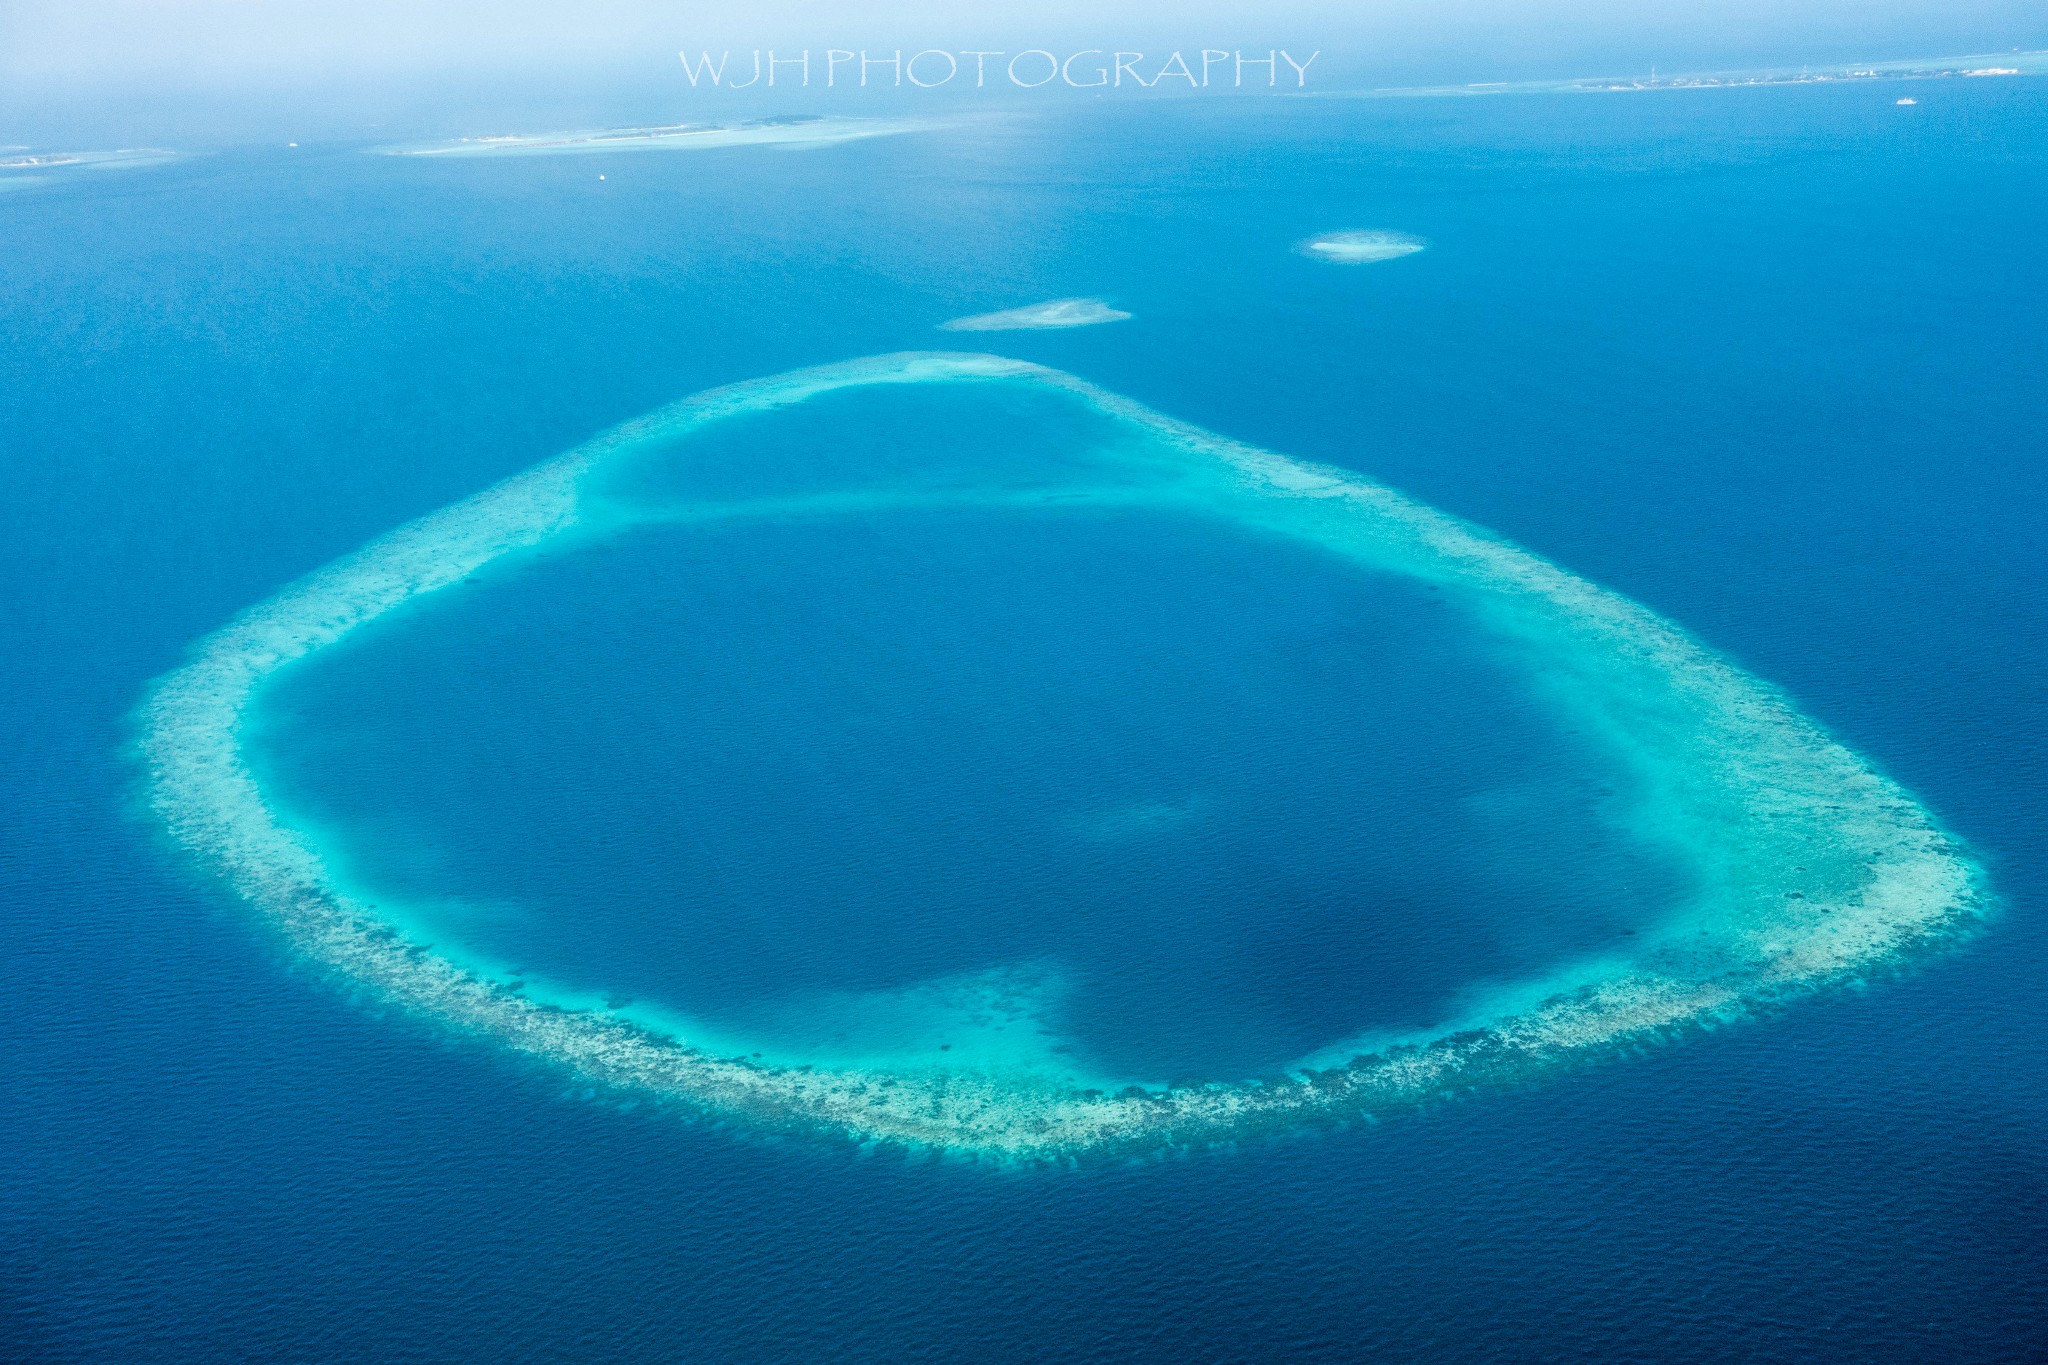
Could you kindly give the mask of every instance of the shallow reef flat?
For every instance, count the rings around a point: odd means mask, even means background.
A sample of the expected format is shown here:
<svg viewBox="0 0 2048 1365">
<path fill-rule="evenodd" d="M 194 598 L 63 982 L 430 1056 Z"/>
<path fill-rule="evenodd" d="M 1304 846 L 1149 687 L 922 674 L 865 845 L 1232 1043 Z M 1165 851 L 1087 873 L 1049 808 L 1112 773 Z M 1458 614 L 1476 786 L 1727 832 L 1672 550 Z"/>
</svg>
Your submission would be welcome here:
<svg viewBox="0 0 2048 1365">
<path fill-rule="evenodd" d="M 182 847 L 282 931 L 300 953 L 404 1007 L 619 1088 L 764 1127 L 1012 1161 L 1053 1161 L 1221 1144 L 1280 1129 L 1374 1119 L 1476 1087 L 1514 1082 L 1753 1013 L 1803 993 L 1868 977 L 1969 928 L 1986 907 L 1979 867 L 1910 795 L 1823 732 L 1784 697 L 1646 609 L 1484 531 L 1349 471 L 1304 463 L 1185 424 L 1066 373 L 992 355 L 915 352 L 856 359 L 711 390 L 622 425 L 520 475 L 389 533 L 239 614 L 154 687 L 139 716 L 153 808 Z M 651 518 L 680 525 L 773 512 L 828 516 L 901 502 L 931 509 L 1023 499 L 1169 508 L 1287 538 L 1373 572 L 1404 575 L 1456 598 L 1475 627 L 1513 646 L 1558 720 L 1590 735 L 1633 777 L 1629 832 L 1686 870 L 1685 890 L 1672 904 L 1647 907 L 1626 949 L 1497 986 L 1436 1026 L 1396 1038 L 1338 1039 L 1278 1074 L 1254 1081 L 1088 1090 L 1035 1070 L 933 1055 L 899 1067 L 797 1067 L 756 1060 L 744 1040 L 691 1038 L 594 1001 L 549 997 L 411 941 L 392 906 L 353 894 L 324 856 L 322 830 L 288 818 L 251 769 L 246 737 L 267 683 L 320 651 L 499 560 L 599 543 Z M 689 506 L 638 511 L 602 490 L 620 467 L 671 460 L 717 423 L 860 386 L 1015 385 L 1064 394 L 1131 436 L 1120 466 L 1055 489 L 944 487 L 795 493 L 773 504 L 693 498 Z"/>
<path fill-rule="evenodd" d="M 844 142 L 927 130 L 937 125 L 923 120 L 793 116 L 755 120 L 735 125 L 686 124 L 520 134 L 475 135 L 440 142 L 378 147 L 373 150 L 382 155 L 433 157 L 560 155 L 635 151 L 684 151 L 743 146 L 769 146 L 796 149 L 827 146 Z"/>
</svg>

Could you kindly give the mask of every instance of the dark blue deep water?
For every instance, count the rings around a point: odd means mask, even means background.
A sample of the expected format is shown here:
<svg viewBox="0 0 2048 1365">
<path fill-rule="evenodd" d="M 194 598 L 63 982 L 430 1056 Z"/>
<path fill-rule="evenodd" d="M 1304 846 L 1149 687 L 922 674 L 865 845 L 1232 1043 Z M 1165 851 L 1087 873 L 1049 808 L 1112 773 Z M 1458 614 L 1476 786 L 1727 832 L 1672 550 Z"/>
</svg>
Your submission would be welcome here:
<svg viewBox="0 0 2048 1365">
<path fill-rule="evenodd" d="M 2048 1354 L 2048 997 L 2042 366 L 2048 340 L 2048 86 L 2031 80 L 1926 84 L 1909 110 L 1884 89 L 1770 89 L 1612 97 L 1179 105 L 998 122 L 811 151 L 419 163 L 330 148 L 227 151 L 0 199 L 1 968 L 8 1011 L 0 1115 L 0 1355 L 11 1360 L 2032 1360 Z M 2003 913 L 1960 951 L 1687 1043 L 1372 1127 L 1122 1166 L 1017 1170 L 764 1136 L 589 1091 L 567 1074 L 396 1012 L 302 967 L 251 911 L 186 868 L 138 809 L 132 707 L 198 635 L 360 542 L 684 393 L 794 366 L 943 343 L 947 317 L 1088 293 L 1135 314 L 1113 327 L 973 337 L 1286 454 L 1356 467 L 1647 603 L 1765 677 L 1924 799 L 1987 863 Z M 1255 1074 L 1356 1029 L 1429 1023 L 1465 988 L 1608 943 L 1666 874 L 1612 837 L 1602 775 L 1440 603 L 1249 535 L 1160 515 L 975 511 L 650 530 L 469 583 L 356 639 L 277 688 L 258 746 L 283 802 L 333 830 L 355 876 L 437 909 L 422 931 L 557 981 L 789 1034 L 815 1004 L 1019 962 L 1059 975 L 1076 1064 L 1136 1077 Z M 977 459 L 1035 457 L 1005 400 L 882 394 L 748 420 L 709 458 L 876 461 L 972 431 Z M 1303 260 L 1296 239 L 1347 226 L 1421 233 L 1429 252 L 1357 270 Z"/>
</svg>

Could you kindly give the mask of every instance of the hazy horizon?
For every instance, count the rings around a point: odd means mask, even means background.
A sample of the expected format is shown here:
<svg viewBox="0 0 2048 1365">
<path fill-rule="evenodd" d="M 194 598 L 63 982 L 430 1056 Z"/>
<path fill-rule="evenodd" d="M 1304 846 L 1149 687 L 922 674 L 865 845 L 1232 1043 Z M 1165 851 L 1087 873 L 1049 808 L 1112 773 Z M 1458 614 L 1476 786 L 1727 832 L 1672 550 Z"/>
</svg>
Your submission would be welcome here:
<svg viewBox="0 0 2048 1365">
<path fill-rule="evenodd" d="M 728 92 L 691 88 L 677 53 L 732 50 L 743 66 L 753 48 L 905 50 L 1129 48 L 1157 53 L 1205 48 L 1318 52 L 1311 87 L 1321 89 L 1527 79 L 1916 58 L 2048 46 L 2048 15 L 2013 0 L 1978 0 L 1964 5 L 1809 3 L 1791 9 L 1745 0 L 1653 14 L 1605 3 L 1426 5 L 1409 0 L 1364 8 L 1324 3 L 1287 4 L 1248 17 L 1242 8 L 1215 4 L 1122 6 L 1112 17 L 1078 4 L 985 7 L 970 19 L 935 6 L 782 4 L 744 14 L 687 14 L 635 0 L 576 10 L 537 4 L 266 3 L 262 0 L 26 0 L 0 16 L 0 144 L 69 135 L 235 137 L 302 125 L 330 132 L 505 116 L 512 109 L 565 118 L 632 118 L 745 113 Z M 890 91 L 778 91 L 775 102 L 842 112 L 884 112 Z"/>
</svg>

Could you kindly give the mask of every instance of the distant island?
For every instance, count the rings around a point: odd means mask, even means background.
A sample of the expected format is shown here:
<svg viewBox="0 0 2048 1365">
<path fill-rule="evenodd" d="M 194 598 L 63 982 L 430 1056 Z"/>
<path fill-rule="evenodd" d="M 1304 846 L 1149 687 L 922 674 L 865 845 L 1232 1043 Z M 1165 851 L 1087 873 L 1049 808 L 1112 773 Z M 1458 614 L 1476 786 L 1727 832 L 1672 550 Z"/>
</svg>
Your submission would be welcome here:
<svg viewBox="0 0 2048 1365">
<path fill-rule="evenodd" d="M 161 149 L 135 148 L 98 151 L 34 152 L 24 147 L 0 147 L 0 192 L 50 184 L 62 177 L 84 170 L 119 170 L 140 168 L 162 164 L 176 158 L 177 153 Z"/>
<path fill-rule="evenodd" d="M 1646 76 L 1585 78 L 1548 81 L 1475 83 L 1453 86 L 1387 88 L 1352 92 L 1313 92 L 1312 97 L 1370 97 L 1603 92 L 1710 89 L 1868 81 L 1887 81 L 2020 76 L 2048 72 L 2048 52 L 2019 52 L 2003 54 L 1934 58 L 1833 67 L 1806 66 L 1703 73 L 1660 74 L 1654 69 Z"/>
</svg>

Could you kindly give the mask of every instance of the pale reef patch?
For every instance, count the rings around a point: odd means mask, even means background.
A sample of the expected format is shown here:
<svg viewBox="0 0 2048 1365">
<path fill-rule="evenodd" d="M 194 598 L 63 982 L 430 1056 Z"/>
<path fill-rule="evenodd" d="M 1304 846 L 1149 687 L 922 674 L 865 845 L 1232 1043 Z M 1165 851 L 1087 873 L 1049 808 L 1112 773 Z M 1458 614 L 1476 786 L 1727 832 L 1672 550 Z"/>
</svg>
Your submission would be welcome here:
<svg viewBox="0 0 2048 1365">
<path fill-rule="evenodd" d="M 371 150 L 381 155 L 427 157 L 566 155 L 642 151 L 686 151 L 736 147 L 770 147 L 795 150 L 826 147 L 852 141 L 928 130 L 940 125 L 928 120 L 806 116 L 787 116 L 753 120 L 734 125 L 684 124 L 518 134 L 475 135 L 437 142 L 379 147 Z"/>
<path fill-rule="evenodd" d="M 940 330 L 962 332 L 1059 329 L 1096 325 L 1129 319 L 1133 314 L 1113 308 L 1100 298 L 1077 297 L 1057 299 L 1011 309 L 958 318 L 939 324 Z"/>
<path fill-rule="evenodd" d="M 1339 264 L 1368 264 L 1396 259 L 1423 251 L 1429 244 L 1424 238 L 1405 233 L 1385 230 L 1346 230 L 1321 234 L 1304 240 L 1296 245 L 1297 252 L 1313 259 Z"/>
</svg>

